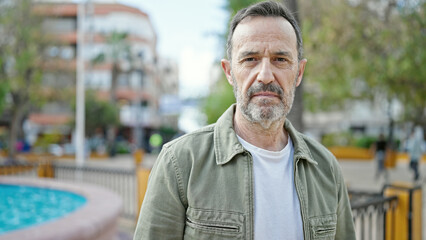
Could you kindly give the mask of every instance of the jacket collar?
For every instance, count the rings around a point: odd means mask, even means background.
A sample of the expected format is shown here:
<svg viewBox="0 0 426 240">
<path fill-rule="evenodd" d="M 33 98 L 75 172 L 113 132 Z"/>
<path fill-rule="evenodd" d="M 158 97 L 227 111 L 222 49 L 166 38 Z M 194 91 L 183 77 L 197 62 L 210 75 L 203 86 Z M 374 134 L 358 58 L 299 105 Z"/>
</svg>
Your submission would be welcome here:
<svg viewBox="0 0 426 240">
<path fill-rule="evenodd" d="M 214 128 L 214 149 L 216 157 L 216 164 L 221 165 L 228 163 L 236 155 L 244 152 L 245 150 L 242 145 L 241 145 L 233 128 L 233 119 L 236 107 L 233 103 L 218 120 Z"/>
<path fill-rule="evenodd" d="M 289 134 L 294 146 L 294 159 L 303 159 L 315 165 L 319 165 L 318 164 L 313 158 L 304 138 L 304 135 L 299 132 L 292 126 L 291 122 L 287 119 L 286 120 L 284 124 L 284 127 Z"/>
<path fill-rule="evenodd" d="M 218 120 L 214 128 L 214 149 L 216 157 L 216 163 L 219 165 L 223 165 L 227 163 L 233 159 L 235 155 L 245 152 L 245 150 L 239 141 L 234 130 L 233 125 L 233 120 L 235 112 L 236 106 L 235 104 L 232 104 Z M 294 159 L 304 159 L 311 163 L 316 165 L 317 163 L 313 158 L 306 143 L 303 138 L 303 135 L 296 130 L 291 124 L 289 120 L 286 120 L 284 126 L 286 130 L 291 138 L 294 145 Z"/>
</svg>

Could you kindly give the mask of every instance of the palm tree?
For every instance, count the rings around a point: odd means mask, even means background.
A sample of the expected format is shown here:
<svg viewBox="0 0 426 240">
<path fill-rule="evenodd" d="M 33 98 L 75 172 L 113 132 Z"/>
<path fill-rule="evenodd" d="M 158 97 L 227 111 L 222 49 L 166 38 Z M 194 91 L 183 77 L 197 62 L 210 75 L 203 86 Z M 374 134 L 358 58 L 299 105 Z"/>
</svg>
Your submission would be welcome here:
<svg viewBox="0 0 426 240">
<path fill-rule="evenodd" d="M 115 104 L 117 100 L 116 98 L 116 94 L 118 78 L 120 72 L 122 72 L 120 65 L 123 61 L 131 62 L 130 53 L 130 46 L 126 40 L 129 33 L 123 32 L 116 32 L 114 31 L 106 37 L 106 43 L 108 44 L 108 48 L 106 52 L 102 52 L 95 57 L 92 61 L 95 65 L 96 64 L 107 62 L 111 62 L 112 66 L 111 71 L 111 86 L 109 90 L 110 102 Z"/>
<path fill-rule="evenodd" d="M 129 33 L 123 32 L 116 32 L 114 31 L 106 37 L 106 42 L 108 45 L 107 52 L 102 52 L 95 57 L 92 61 L 95 65 L 96 64 L 107 62 L 111 62 L 112 66 L 111 71 L 111 86 L 109 89 L 109 100 L 111 104 L 117 104 L 117 95 L 116 97 L 117 90 L 118 76 L 122 70 L 120 66 L 121 63 L 126 61 L 131 62 L 130 46 L 126 40 Z M 115 146 L 116 128 L 116 124 L 113 123 L 108 126 L 107 133 L 107 145 L 110 147 L 109 152 L 111 156 L 115 156 Z"/>
</svg>

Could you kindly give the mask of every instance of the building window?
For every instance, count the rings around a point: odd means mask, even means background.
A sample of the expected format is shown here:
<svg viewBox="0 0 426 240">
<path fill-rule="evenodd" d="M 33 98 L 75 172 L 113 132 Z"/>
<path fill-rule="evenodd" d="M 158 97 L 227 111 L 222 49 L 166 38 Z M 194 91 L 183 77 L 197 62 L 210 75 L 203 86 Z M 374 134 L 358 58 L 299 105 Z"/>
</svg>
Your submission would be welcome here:
<svg viewBox="0 0 426 240">
<path fill-rule="evenodd" d="M 73 48 L 70 46 L 64 46 L 66 47 L 62 47 L 61 51 L 60 56 L 62 59 L 70 60 L 74 58 L 75 57 L 75 53 Z"/>
</svg>

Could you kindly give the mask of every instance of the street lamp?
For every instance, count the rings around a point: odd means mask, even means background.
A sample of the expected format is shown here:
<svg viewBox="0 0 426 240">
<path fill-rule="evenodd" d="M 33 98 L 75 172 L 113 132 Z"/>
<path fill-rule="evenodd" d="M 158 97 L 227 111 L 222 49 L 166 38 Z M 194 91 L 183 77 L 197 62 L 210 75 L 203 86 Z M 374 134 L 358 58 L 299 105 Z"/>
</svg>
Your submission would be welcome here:
<svg viewBox="0 0 426 240">
<path fill-rule="evenodd" d="M 80 167 L 84 165 L 85 159 L 85 77 L 84 68 L 85 68 L 83 52 L 84 52 L 83 46 L 84 40 L 84 30 L 85 6 L 86 2 L 84 1 L 77 4 L 78 8 L 77 15 L 77 64 L 76 68 L 77 73 L 76 86 L 76 149 L 75 147 L 76 153 L 75 155 L 76 159 L 76 164 Z"/>
</svg>

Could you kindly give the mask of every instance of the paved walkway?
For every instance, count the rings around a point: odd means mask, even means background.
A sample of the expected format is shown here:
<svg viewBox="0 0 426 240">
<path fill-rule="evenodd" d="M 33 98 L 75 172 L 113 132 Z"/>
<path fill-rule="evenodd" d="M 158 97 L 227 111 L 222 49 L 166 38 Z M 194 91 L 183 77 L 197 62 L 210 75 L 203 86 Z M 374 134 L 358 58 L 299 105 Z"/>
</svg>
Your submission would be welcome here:
<svg viewBox="0 0 426 240">
<path fill-rule="evenodd" d="M 384 175 L 377 179 L 375 176 L 376 166 L 374 161 L 342 160 L 340 163 L 345 179 L 349 189 L 363 191 L 369 191 L 380 192 L 385 182 Z M 103 160 L 91 160 L 86 163 L 87 166 L 100 166 L 110 168 L 131 169 L 135 166 L 131 155 L 122 155 L 111 159 Z M 409 168 L 409 163 L 399 162 L 394 169 L 388 170 L 388 183 L 399 182 L 412 182 L 413 175 Z M 423 193 L 423 230 L 423 239 L 426 239 L 426 164 L 420 164 L 421 179 L 415 183 L 422 185 Z M 120 224 L 121 235 L 120 239 L 124 240 L 132 238 L 130 236 L 134 230 L 135 222 L 123 219 Z M 156 156 L 148 154 L 146 154 L 144 160 L 144 165 L 149 167 L 155 162 Z M 68 160 L 71 165 L 74 162 Z"/>
<path fill-rule="evenodd" d="M 342 160 L 340 163 L 345 179 L 346 183 L 349 188 L 356 190 L 361 190 L 380 191 L 385 183 L 386 183 L 385 179 L 384 174 L 378 178 L 376 178 L 376 162 L 372 161 L 358 161 L 354 160 L 350 161 L 346 160 Z M 413 183 L 413 173 L 410 171 L 408 162 L 398 162 L 395 168 L 388 170 L 388 183 L 399 182 L 406 182 Z M 420 169 L 421 175 L 419 180 L 415 183 L 426 187 L 426 164 L 421 164 Z"/>
<path fill-rule="evenodd" d="M 380 192 L 384 184 L 386 183 L 384 175 L 377 179 L 376 178 L 376 162 L 372 161 L 352 161 L 342 160 L 340 163 L 348 188 L 354 190 L 367 191 Z M 413 173 L 410 171 L 408 162 L 398 162 L 395 168 L 388 170 L 388 183 L 403 182 L 413 183 Z M 426 239 L 426 164 L 420 164 L 420 180 L 414 183 L 422 186 L 422 192 L 423 196 L 422 201 L 423 231 L 423 235 L 422 239 Z"/>
</svg>

